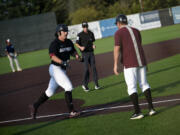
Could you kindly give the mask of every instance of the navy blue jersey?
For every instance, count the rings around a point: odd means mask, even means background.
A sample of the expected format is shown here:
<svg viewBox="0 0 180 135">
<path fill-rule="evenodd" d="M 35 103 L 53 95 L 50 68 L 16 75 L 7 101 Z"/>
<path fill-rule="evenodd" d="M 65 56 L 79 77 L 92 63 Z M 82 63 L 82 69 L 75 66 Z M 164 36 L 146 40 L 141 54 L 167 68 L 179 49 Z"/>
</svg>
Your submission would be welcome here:
<svg viewBox="0 0 180 135">
<path fill-rule="evenodd" d="M 14 53 L 15 51 L 14 47 L 11 43 L 11 45 L 7 45 L 5 51 L 7 51 L 9 53 Z"/>
<path fill-rule="evenodd" d="M 82 52 L 92 52 L 93 50 L 93 43 L 95 40 L 95 38 L 93 32 L 92 33 L 89 29 L 88 32 L 89 33 L 86 33 L 83 31 L 78 34 L 77 37 L 76 43 L 80 45 L 80 46 L 84 46 L 85 48 L 86 49 Z"/>
<path fill-rule="evenodd" d="M 63 61 L 66 61 L 70 59 L 70 55 L 73 55 L 76 51 L 74 47 L 74 45 L 71 40 L 67 39 L 63 42 L 64 41 L 61 41 L 56 38 L 50 45 L 49 50 L 49 55 L 52 56 L 54 55 Z M 62 65 L 53 61 L 51 61 L 51 63 L 58 66 L 62 66 Z"/>
</svg>

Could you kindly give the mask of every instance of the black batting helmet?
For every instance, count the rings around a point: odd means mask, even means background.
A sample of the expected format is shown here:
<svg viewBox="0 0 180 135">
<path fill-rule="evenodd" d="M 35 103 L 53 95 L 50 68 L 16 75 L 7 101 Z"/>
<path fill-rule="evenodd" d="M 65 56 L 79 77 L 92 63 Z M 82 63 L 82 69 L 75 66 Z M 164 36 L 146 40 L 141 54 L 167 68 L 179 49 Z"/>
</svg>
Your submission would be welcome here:
<svg viewBox="0 0 180 135">
<path fill-rule="evenodd" d="M 121 14 L 116 17 L 116 21 L 115 23 L 116 25 L 118 21 L 119 22 L 126 24 L 128 23 L 126 15 L 122 14 Z"/>
<path fill-rule="evenodd" d="M 87 29 L 88 25 L 88 22 L 82 22 L 82 27 L 85 28 L 86 27 Z"/>
<path fill-rule="evenodd" d="M 61 31 L 68 32 L 68 28 L 67 25 L 63 24 L 58 24 L 56 28 L 56 33 Z"/>
<path fill-rule="evenodd" d="M 58 32 L 65 31 L 63 32 L 68 32 L 68 28 L 67 25 L 63 24 L 58 24 L 56 28 L 55 36 L 58 37 Z"/>
</svg>

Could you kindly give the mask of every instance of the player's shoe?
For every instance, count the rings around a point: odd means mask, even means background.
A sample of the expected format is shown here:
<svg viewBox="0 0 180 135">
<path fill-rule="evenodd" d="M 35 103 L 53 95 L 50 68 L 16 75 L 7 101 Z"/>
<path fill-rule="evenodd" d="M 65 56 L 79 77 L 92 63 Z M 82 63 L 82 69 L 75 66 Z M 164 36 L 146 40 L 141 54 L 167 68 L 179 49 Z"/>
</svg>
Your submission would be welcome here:
<svg viewBox="0 0 180 135">
<path fill-rule="evenodd" d="M 73 112 L 70 112 L 69 117 L 70 118 L 76 117 L 80 115 L 80 112 L 75 111 L 71 111 Z"/>
<path fill-rule="evenodd" d="M 30 113 L 32 119 L 36 119 L 37 109 L 34 109 L 36 108 L 32 105 L 29 105 Z"/>
<path fill-rule="evenodd" d="M 18 69 L 16 70 L 18 71 L 22 71 L 22 69 L 20 68 Z"/>
<path fill-rule="evenodd" d="M 89 88 L 87 86 L 83 85 L 82 86 L 82 87 L 85 92 L 89 92 Z"/>
<path fill-rule="evenodd" d="M 96 85 L 95 86 L 95 90 L 101 89 L 100 88 L 100 86 Z"/>
<path fill-rule="evenodd" d="M 157 112 L 153 109 L 152 108 L 149 112 L 149 116 L 155 115 L 156 113 Z"/>
<path fill-rule="evenodd" d="M 137 113 L 139 114 L 134 113 L 131 117 L 130 119 L 132 120 L 139 119 L 143 118 L 145 116 L 141 113 Z"/>
</svg>

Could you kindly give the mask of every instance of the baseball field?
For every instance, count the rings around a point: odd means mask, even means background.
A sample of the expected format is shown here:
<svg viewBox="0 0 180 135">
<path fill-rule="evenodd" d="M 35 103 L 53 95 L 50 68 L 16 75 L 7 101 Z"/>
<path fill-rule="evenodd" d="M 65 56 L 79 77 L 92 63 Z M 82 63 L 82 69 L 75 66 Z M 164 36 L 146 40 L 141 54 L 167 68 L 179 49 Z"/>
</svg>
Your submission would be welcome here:
<svg viewBox="0 0 180 135">
<path fill-rule="evenodd" d="M 94 84 L 90 83 L 90 92 L 86 93 L 81 89 L 82 63 L 74 61 L 71 61 L 71 67 L 68 72 L 69 75 L 75 88 L 73 92 L 74 103 L 77 109 L 82 111 L 82 115 L 77 118 L 69 119 L 67 116 L 67 110 L 64 99 L 64 93 L 60 88 L 52 98 L 40 107 L 37 120 L 31 120 L 29 114 L 28 105 L 38 98 L 42 92 L 46 89 L 49 79 L 48 70 L 49 58 L 47 49 L 38 51 L 21 54 L 19 56 L 19 60 L 21 65 L 24 70 L 21 72 L 10 73 L 9 60 L 5 57 L 0 58 L 0 82 L 1 86 L 0 93 L 0 134 L 3 135 L 60 135 L 102 135 L 100 134 L 109 135 L 170 135 L 168 134 L 178 135 L 180 131 L 179 127 L 180 123 L 180 73 L 180 24 L 171 26 L 144 31 L 141 32 L 143 40 L 144 48 L 147 57 L 149 70 L 147 76 L 152 89 L 152 93 L 154 105 L 158 113 L 152 117 L 147 115 L 148 111 L 146 102 L 144 96 L 139 89 L 140 104 L 145 118 L 138 120 L 129 120 L 130 117 L 133 112 L 133 108 L 127 93 L 126 86 L 122 71 L 119 76 L 113 75 L 112 68 L 113 60 L 112 53 L 114 41 L 113 42 L 113 37 L 110 37 L 96 41 L 97 48 L 95 52 L 96 54 L 96 63 L 100 79 L 100 85 L 103 87 L 99 90 L 93 90 Z"/>
</svg>

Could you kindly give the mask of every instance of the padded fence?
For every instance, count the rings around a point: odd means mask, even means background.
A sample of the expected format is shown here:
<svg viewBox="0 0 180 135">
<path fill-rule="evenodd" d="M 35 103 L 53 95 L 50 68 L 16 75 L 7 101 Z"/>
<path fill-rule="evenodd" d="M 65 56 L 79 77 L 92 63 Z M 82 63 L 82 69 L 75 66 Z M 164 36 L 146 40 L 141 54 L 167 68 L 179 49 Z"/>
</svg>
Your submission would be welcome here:
<svg viewBox="0 0 180 135">
<path fill-rule="evenodd" d="M 173 25 L 174 24 L 172 11 L 171 8 L 169 8 L 165 9 L 159 10 L 159 14 L 161 22 L 161 25 L 164 26 Z"/>
<path fill-rule="evenodd" d="M 49 12 L 51 13 L 48 13 L 21 18 L 4 21 L 1 21 L 0 24 L 0 55 L 2 56 L 6 55 L 5 54 L 4 50 L 6 46 L 5 41 L 8 38 L 10 38 L 12 43 L 14 46 L 17 52 L 20 53 L 32 51 L 42 49 L 48 48 L 50 43 L 54 38 L 54 35 L 57 23 L 56 22 L 56 17 L 54 13 L 53 12 Z"/>
</svg>

